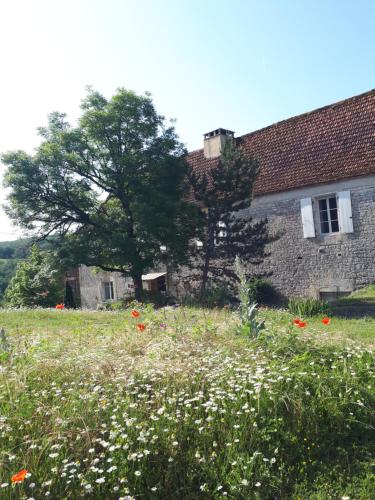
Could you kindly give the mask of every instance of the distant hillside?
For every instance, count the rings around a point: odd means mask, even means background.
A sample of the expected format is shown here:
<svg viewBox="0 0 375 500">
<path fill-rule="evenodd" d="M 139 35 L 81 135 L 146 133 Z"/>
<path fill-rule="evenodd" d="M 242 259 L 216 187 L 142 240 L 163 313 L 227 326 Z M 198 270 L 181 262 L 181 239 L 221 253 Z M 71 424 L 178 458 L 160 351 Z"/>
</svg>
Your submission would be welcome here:
<svg viewBox="0 0 375 500">
<path fill-rule="evenodd" d="M 22 259 L 26 258 L 32 245 L 34 242 L 32 238 L 24 238 L 11 241 L 6 241 L 0 242 L 0 259 Z M 53 239 L 49 238 L 48 240 L 42 241 L 37 243 L 39 247 L 44 250 L 49 249 L 53 246 Z"/>
<path fill-rule="evenodd" d="M 0 259 L 21 259 L 26 258 L 31 244 L 31 239 L 19 239 L 17 240 L 0 242 Z"/>
</svg>

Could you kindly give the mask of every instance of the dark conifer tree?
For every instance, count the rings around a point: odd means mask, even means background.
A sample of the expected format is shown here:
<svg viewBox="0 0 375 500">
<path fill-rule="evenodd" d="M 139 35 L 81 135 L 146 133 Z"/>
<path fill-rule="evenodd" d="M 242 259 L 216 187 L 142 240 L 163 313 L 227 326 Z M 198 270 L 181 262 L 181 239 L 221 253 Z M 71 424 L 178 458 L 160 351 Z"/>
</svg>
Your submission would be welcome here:
<svg viewBox="0 0 375 500">
<path fill-rule="evenodd" d="M 266 246 L 272 239 L 268 231 L 267 218 L 254 223 L 249 213 L 254 185 L 259 171 L 259 164 L 257 160 L 247 156 L 241 147 L 237 147 L 233 141 L 227 141 L 216 166 L 207 174 L 197 174 L 191 168 L 188 175 L 195 199 L 200 208 L 200 221 L 201 225 L 198 245 L 193 245 L 191 249 L 191 267 L 192 271 L 190 279 L 200 282 L 200 292 L 204 291 L 209 280 L 215 284 L 224 283 L 233 289 L 236 279 L 233 270 L 234 261 L 237 254 L 247 264 L 260 264 L 266 255 Z"/>
</svg>

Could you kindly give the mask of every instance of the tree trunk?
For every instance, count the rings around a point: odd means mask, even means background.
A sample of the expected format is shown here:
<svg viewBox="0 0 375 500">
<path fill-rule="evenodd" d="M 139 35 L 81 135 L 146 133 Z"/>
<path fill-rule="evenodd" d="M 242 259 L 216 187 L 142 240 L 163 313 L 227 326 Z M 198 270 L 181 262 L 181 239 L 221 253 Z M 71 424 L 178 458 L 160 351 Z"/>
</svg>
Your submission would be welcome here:
<svg viewBox="0 0 375 500">
<path fill-rule="evenodd" d="M 142 300 L 143 285 L 142 280 L 142 275 L 140 274 L 136 274 L 138 275 L 132 276 L 134 286 L 135 298 L 136 300 L 141 302 Z"/>
<path fill-rule="evenodd" d="M 209 242 L 206 247 L 206 250 L 204 255 L 204 259 L 202 273 L 201 292 L 202 294 L 205 290 L 207 285 L 208 279 L 208 275 L 210 266 L 211 254 L 211 250 L 209 247 Z"/>
<path fill-rule="evenodd" d="M 208 280 L 208 276 L 210 268 L 210 262 L 213 254 L 214 240 L 214 231 L 210 223 L 208 230 L 208 236 L 205 247 L 204 261 L 203 264 L 202 274 L 201 293 L 205 291 L 207 284 Z"/>
</svg>

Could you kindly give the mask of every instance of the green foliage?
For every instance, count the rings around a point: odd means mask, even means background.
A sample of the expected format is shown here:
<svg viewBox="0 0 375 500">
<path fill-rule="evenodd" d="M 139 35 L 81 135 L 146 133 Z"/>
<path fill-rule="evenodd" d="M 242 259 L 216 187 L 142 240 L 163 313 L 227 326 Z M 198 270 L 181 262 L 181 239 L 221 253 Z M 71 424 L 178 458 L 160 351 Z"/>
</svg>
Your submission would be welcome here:
<svg viewBox="0 0 375 500">
<path fill-rule="evenodd" d="M 0 328 L 0 363 L 8 360 L 10 351 L 11 350 L 9 341 L 6 335 L 4 328 Z"/>
<path fill-rule="evenodd" d="M 198 291 L 193 291 L 181 299 L 181 301 L 184 305 L 194 307 L 200 307 L 210 309 L 228 307 L 233 302 L 233 298 L 232 294 L 226 285 L 222 284 L 215 284 L 211 281 L 208 281 L 207 285 L 203 289 L 199 287 Z"/>
<path fill-rule="evenodd" d="M 226 310 L 166 309 L 157 311 L 136 306 L 147 328 L 140 334 L 136 329 L 137 319 L 131 318 L 130 312 L 29 311 L 0 311 L 0 324 L 7 323 L 7 336 L 15 353 L 1 363 L 0 381 L 3 428 L 0 445 L 2 494 L 6 498 L 45 498 L 47 491 L 50 498 L 149 498 L 216 499 L 222 496 L 239 500 L 290 499 L 336 500 L 345 497 L 362 500 L 374 499 L 375 405 L 375 360 L 373 351 L 353 343 L 345 347 L 342 342 L 326 345 L 318 335 L 309 335 L 309 341 L 300 333 L 293 340 L 277 323 L 271 340 L 261 337 L 253 341 L 229 333 L 237 318 Z M 33 474 L 21 484 L 11 486 L 10 477 L 24 467 Z M 278 310 L 277 315 L 290 319 L 289 313 Z M 351 331 L 356 322 L 348 321 Z"/>
<path fill-rule="evenodd" d="M 0 331 L 0 352 L 3 351 L 8 351 L 10 350 L 10 346 L 9 341 L 6 335 L 4 328 L 1 328 Z"/>
<path fill-rule="evenodd" d="M 5 291 L 11 279 L 14 275 L 16 270 L 18 260 L 14 259 L 6 259 L 0 261 L 0 302 L 2 299 Z"/>
<path fill-rule="evenodd" d="M 99 310 L 117 311 L 122 310 L 128 309 L 130 307 L 135 308 L 142 307 L 146 304 L 150 304 L 157 308 L 166 306 L 174 304 L 175 300 L 169 294 L 165 293 L 158 292 L 154 292 L 147 290 L 142 290 L 138 300 L 135 301 L 133 296 L 128 298 L 115 301 L 106 301 L 100 305 Z"/>
<path fill-rule="evenodd" d="M 293 314 L 297 316 L 304 317 L 310 317 L 319 314 L 328 314 L 330 311 L 329 305 L 324 301 L 316 299 L 310 298 L 291 298 L 288 302 L 288 310 Z"/>
<path fill-rule="evenodd" d="M 21 259 L 26 258 L 30 250 L 31 240 L 29 239 L 19 239 L 17 240 L 0 242 L 0 259 Z"/>
<path fill-rule="evenodd" d="M 341 297 L 337 300 L 337 305 L 375 305 L 375 284 L 356 290 L 347 296 Z"/>
<path fill-rule="evenodd" d="M 260 264 L 266 255 L 265 247 L 272 239 L 268 232 L 267 219 L 254 223 L 247 213 L 244 217 L 240 212 L 246 210 L 251 206 L 253 187 L 259 171 L 259 162 L 254 158 L 247 156 L 243 149 L 232 141 L 228 139 L 216 165 L 209 172 L 202 175 L 198 174 L 191 168 L 188 173 L 194 196 L 201 208 L 199 212 L 199 239 L 204 245 L 199 249 L 191 247 L 191 260 L 190 265 L 192 280 L 200 281 L 202 290 L 211 279 L 214 283 L 222 282 L 233 291 L 236 287 L 233 269 L 234 260 L 237 254 L 249 263 L 254 264 Z"/>
<path fill-rule="evenodd" d="M 156 307 L 161 307 L 173 304 L 175 303 L 175 299 L 165 292 L 163 293 L 155 291 L 142 290 L 142 294 L 140 296 L 140 302 L 144 304 L 150 304 Z"/>
<path fill-rule="evenodd" d="M 62 302 L 64 297 L 64 290 L 63 277 L 61 272 L 57 267 L 52 257 L 49 253 L 42 251 L 35 245 L 27 259 L 19 262 L 14 276 L 11 280 L 5 292 L 5 301 L 8 306 L 13 307 L 41 306 L 46 307 L 54 306 L 57 302 Z"/>
<path fill-rule="evenodd" d="M 251 303 L 251 286 L 247 281 L 245 268 L 238 255 L 236 257 L 234 267 L 238 282 L 238 296 L 240 304 L 239 307 L 239 312 L 242 324 L 241 331 L 253 338 L 257 338 L 261 332 L 265 327 L 264 321 L 258 321 L 257 316 L 258 316 L 257 303 Z"/>
<path fill-rule="evenodd" d="M 149 95 L 139 95 L 121 88 L 109 99 L 90 89 L 82 104 L 82 114 L 77 128 L 70 127 L 62 113 L 50 114 L 48 126 L 39 130 L 43 140 L 33 156 L 21 151 L 6 153 L 2 159 L 7 168 L 4 184 L 10 189 L 8 213 L 16 223 L 44 236 L 55 235 L 55 244 L 60 246 L 60 257 L 68 267 L 76 263 L 99 267 L 106 271 L 116 271 L 132 276 L 137 294 L 142 288 L 141 274 L 152 267 L 161 259 L 160 245 L 167 246 L 165 260 L 174 265 L 186 261 L 187 245 L 196 229 L 196 207 L 186 201 L 186 188 L 185 183 L 187 167 L 184 157 L 185 151 L 172 126 L 167 126 L 164 117 L 158 114 Z"/>
<path fill-rule="evenodd" d="M 251 302 L 260 304 L 265 305 L 274 305 L 280 302 L 280 298 L 271 283 L 261 278 L 252 278 L 248 283 L 248 291 L 249 297 Z"/>
<path fill-rule="evenodd" d="M 211 308 L 218 307 L 223 307 L 229 305 L 231 301 L 231 295 L 228 289 L 225 285 L 216 285 L 210 281 L 205 288 L 199 292 L 196 298 L 195 297 L 195 302 L 201 307 Z"/>
</svg>

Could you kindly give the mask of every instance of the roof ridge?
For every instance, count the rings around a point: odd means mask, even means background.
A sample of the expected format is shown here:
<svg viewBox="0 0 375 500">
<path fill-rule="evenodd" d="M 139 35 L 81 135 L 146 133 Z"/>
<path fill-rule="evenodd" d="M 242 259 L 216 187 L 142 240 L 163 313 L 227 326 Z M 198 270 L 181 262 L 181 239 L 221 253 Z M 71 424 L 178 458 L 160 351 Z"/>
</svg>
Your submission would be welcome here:
<svg viewBox="0 0 375 500">
<path fill-rule="evenodd" d="M 309 115 L 317 113 L 327 109 L 332 108 L 343 105 L 349 102 L 362 98 L 367 95 L 375 94 L 375 88 L 360 94 L 344 99 L 335 102 L 294 116 L 284 119 L 261 128 L 247 133 L 235 138 L 237 140 L 246 138 L 250 136 L 254 135 L 281 124 L 295 120 L 301 119 Z M 196 153 L 203 150 L 203 148 L 198 148 L 188 152 L 188 156 L 193 153 Z"/>
<path fill-rule="evenodd" d="M 344 105 L 350 101 L 353 101 L 362 98 L 367 95 L 374 93 L 375 95 L 375 88 L 365 92 L 327 105 L 290 117 L 279 121 L 256 130 L 245 134 L 236 138 L 237 139 L 241 139 L 248 136 L 253 135 L 275 126 L 288 122 L 306 117 L 306 116 L 320 112 L 330 108 L 334 108 L 338 106 Z"/>
</svg>

